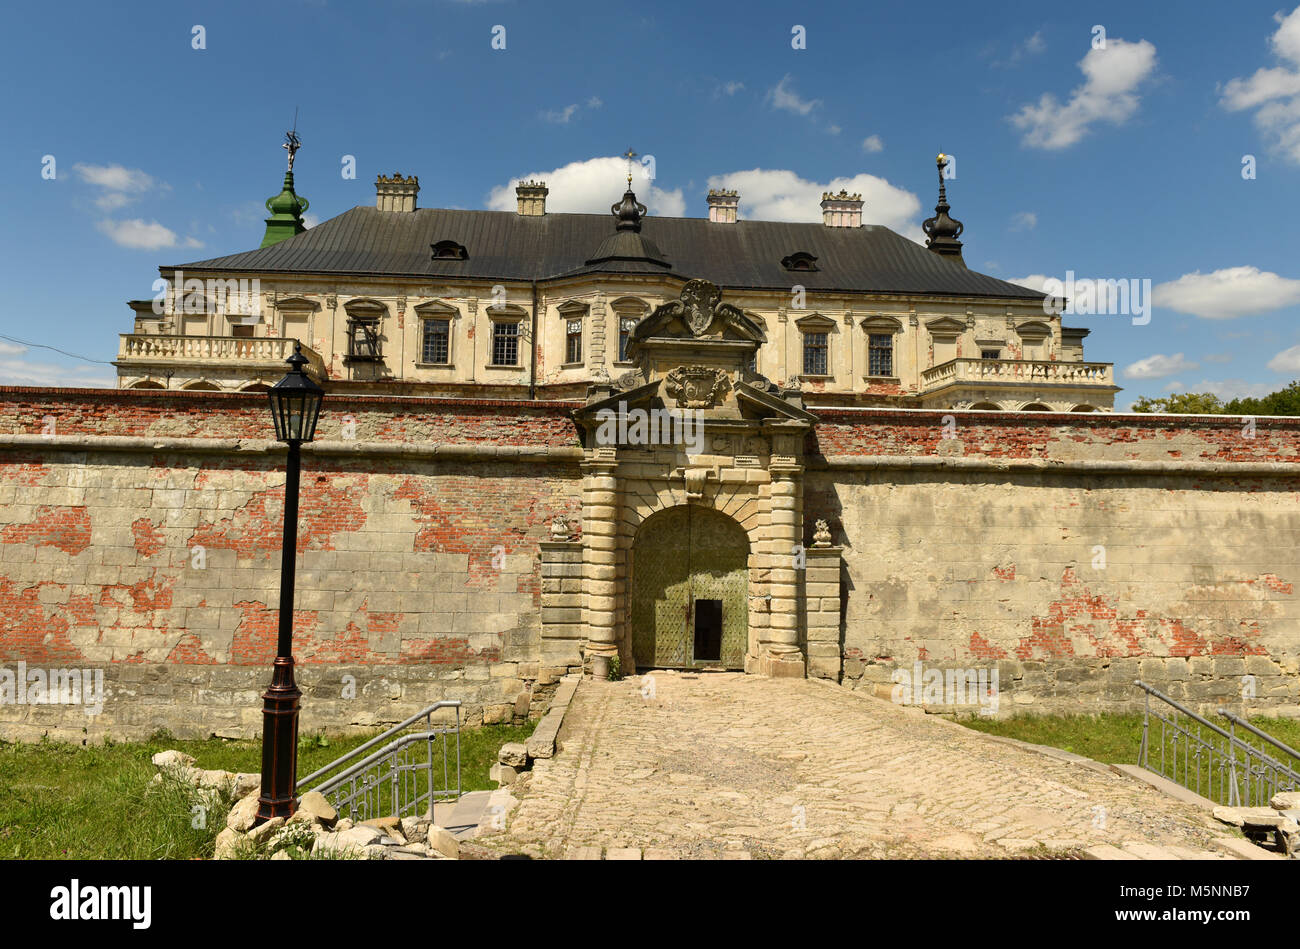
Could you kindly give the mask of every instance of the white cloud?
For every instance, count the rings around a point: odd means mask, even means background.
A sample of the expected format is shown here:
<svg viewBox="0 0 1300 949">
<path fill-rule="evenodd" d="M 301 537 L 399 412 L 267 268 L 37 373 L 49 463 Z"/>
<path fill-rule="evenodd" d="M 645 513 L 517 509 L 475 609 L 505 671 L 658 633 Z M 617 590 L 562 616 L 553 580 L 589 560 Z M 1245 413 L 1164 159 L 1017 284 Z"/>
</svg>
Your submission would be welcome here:
<svg viewBox="0 0 1300 949">
<path fill-rule="evenodd" d="M 1220 364 L 1232 361 L 1234 355 L 1226 353 L 1215 353 L 1207 354 L 1201 357 L 1206 362 Z"/>
<path fill-rule="evenodd" d="M 996 68 L 1007 68 L 1015 66 L 1027 57 L 1038 55 L 1045 51 L 1046 47 L 1041 31 L 1037 31 L 1015 46 L 1006 60 L 995 60 L 990 64 Z M 994 51 L 991 46 L 986 51 L 989 55 Z"/>
<path fill-rule="evenodd" d="M 1169 393 L 1185 391 L 1184 383 L 1180 381 L 1170 381 L 1161 387 L 1161 391 Z"/>
<path fill-rule="evenodd" d="M 1015 231 L 1026 230 L 1032 230 L 1036 227 L 1038 219 L 1036 213 L 1032 212 L 1019 212 L 1012 216 L 1011 230 Z"/>
<path fill-rule="evenodd" d="M 106 192 L 95 200 L 95 205 L 101 210 L 109 212 L 119 209 L 129 203 L 132 199 L 126 194 L 119 192 Z"/>
<path fill-rule="evenodd" d="M 738 92 L 744 90 L 745 86 L 743 82 L 735 81 L 728 81 L 717 87 L 714 92 L 715 96 L 721 95 L 732 96 Z"/>
<path fill-rule="evenodd" d="M 1178 373 L 1199 368 L 1199 364 L 1186 360 L 1183 353 L 1177 353 L 1171 356 L 1156 354 L 1134 362 L 1123 370 L 1124 377 L 1131 379 L 1158 379 Z"/>
<path fill-rule="evenodd" d="M 1254 117 L 1255 125 L 1273 141 L 1273 145 L 1295 163 L 1300 163 L 1300 6 L 1287 15 L 1275 14 L 1279 27 L 1270 38 L 1270 45 L 1275 56 L 1285 62 L 1282 66 L 1261 68 L 1248 78 L 1234 78 L 1222 86 L 1220 104 L 1229 111 L 1258 110 Z"/>
<path fill-rule="evenodd" d="M 82 163 L 77 163 L 72 168 L 86 183 L 111 191 L 133 193 L 142 193 L 159 187 L 159 183 L 151 176 L 139 169 L 129 169 L 119 164 L 99 166 Z"/>
<path fill-rule="evenodd" d="M 1137 87 L 1154 71 L 1156 64 L 1156 47 L 1145 39 L 1134 43 L 1115 38 L 1107 41 L 1105 48 L 1091 49 L 1078 64 L 1087 81 L 1073 90 L 1068 101 L 1063 104 L 1050 93 L 1044 93 L 1037 103 L 1026 104 L 1009 120 L 1024 132 L 1023 144 L 1046 149 L 1060 149 L 1076 144 L 1098 120 L 1122 125 L 1137 109 L 1140 101 L 1136 93 Z"/>
<path fill-rule="evenodd" d="M 1276 386 L 1269 383 L 1249 383 L 1239 379 L 1231 379 L 1218 381 L 1205 380 L 1183 391 L 1196 392 L 1207 392 L 1217 395 L 1224 401 L 1229 401 L 1235 398 L 1248 397 L 1258 398 L 1267 395 L 1275 390 Z"/>
<path fill-rule="evenodd" d="M 862 143 L 862 147 L 865 152 L 872 153 L 878 153 L 884 150 L 883 142 L 879 135 L 874 134 L 864 139 Z"/>
<path fill-rule="evenodd" d="M 617 203 L 626 189 L 627 159 L 620 157 L 598 157 L 571 163 L 556 169 L 533 172 L 492 189 L 487 198 L 488 210 L 513 211 L 517 208 L 515 188 L 522 180 L 544 180 L 548 186 L 547 211 L 561 213 L 608 213 L 612 204 Z M 682 216 L 686 210 L 682 189 L 664 190 L 647 181 L 645 167 L 633 162 L 633 188 L 652 214 L 663 216 Z"/>
<path fill-rule="evenodd" d="M 567 124 L 580 107 L 578 104 L 571 104 L 561 110 L 548 110 L 540 113 L 541 117 L 547 121 L 560 124 Z"/>
<path fill-rule="evenodd" d="M 107 165 L 96 165 L 78 163 L 73 165 L 73 170 L 83 182 L 100 189 L 100 194 L 94 200 L 96 207 L 105 212 L 116 211 L 136 200 L 142 195 L 151 191 L 165 191 L 171 189 L 140 169 L 129 169 L 119 164 Z"/>
<path fill-rule="evenodd" d="M 1026 287 L 1037 291 L 1046 292 L 1045 288 L 1048 280 L 1055 280 L 1059 278 L 1051 278 L 1042 274 L 1032 274 L 1024 277 L 1016 278 L 1007 278 L 1007 282 Z"/>
<path fill-rule="evenodd" d="M 116 387 L 116 378 L 111 366 L 67 365 L 29 361 L 26 356 L 30 351 L 28 347 L 0 340 L 0 385 L 82 387 Z"/>
<path fill-rule="evenodd" d="M 1271 311 L 1300 302 L 1300 280 L 1287 278 L 1250 266 L 1220 269 L 1204 275 L 1198 271 L 1181 276 L 1176 280 L 1156 285 L 1153 292 L 1153 304 L 1209 319 L 1228 319 Z"/>
<path fill-rule="evenodd" d="M 1300 345 L 1296 345 L 1277 354 L 1266 364 L 1269 369 L 1277 372 L 1300 373 Z"/>
<path fill-rule="evenodd" d="M 104 220 L 97 223 L 97 228 L 120 246 L 135 249 L 153 250 L 170 247 L 202 247 L 202 243 L 192 238 L 186 238 L 184 242 L 180 241 L 175 232 L 156 221 L 145 222 L 141 218 L 121 221 Z"/>
<path fill-rule="evenodd" d="M 807 115 L 822 104 L 821 100 L 817 99 L 806 100 L 801 98 L 788 87 L 792 77 L 787 73 L 778 84 L 767 95 L 767 101 L 776 109 L 790 112 L 801 115 Z"/>
<path fill-rule="evenodd" d="M 601 107 L 604 103 L 599 97 L 593 96 L 587 100 L 585 104 L 573 103 L 559 110 L 547 110 L 539 113 L 540 117 L 546 121 L 558 124 L 568 124 L 577 113 L 583 109 L 593 110 Z"/>
<path fill-rule="evenodd" d="M 883 178 L 867 174 L 836 178 L 824 183 L 804 180 L 791 170 L 753 169 L 712 176 L 708 179 L 708 187 L 739 190 L 741 217 L 753 220 L 819 222 L 822 218 L 820 203 L 823 192 L 837 192 L 841 189 L 864 195 L 863 223 L 884 225 L 918 242 L 923 242 L 924 236 L 916 222 L 921 206 L 916 194 L 892 185 Z"/>
</svg>

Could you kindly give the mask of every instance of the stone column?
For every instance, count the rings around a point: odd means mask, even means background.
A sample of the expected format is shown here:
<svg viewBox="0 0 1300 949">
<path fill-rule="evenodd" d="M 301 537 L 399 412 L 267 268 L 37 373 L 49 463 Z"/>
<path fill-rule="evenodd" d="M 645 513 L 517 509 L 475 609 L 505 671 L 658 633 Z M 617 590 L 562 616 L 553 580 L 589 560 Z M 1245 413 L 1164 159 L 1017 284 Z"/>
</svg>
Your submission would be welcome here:
<svg viewBox="0 0 1300 949">
<path fill-rule="evenodd" d="M 775 463 L 770 466 L 771 484 L 771 508 L 769 532 L 770 578 L 770 624 L 766 632 L 767 639 L 762 645 L 758 672 L 766 676 L 805 676 L 804 657 L 799 645 L 799 622 L 800 616 L 798 555 L 794 550 L 802 541 L 800 482 L 801 466 L 787 462 Z"/>
<path fill-rule="evenodd" d="M 819 546 L 817 541 L 806 552 L 806 569 L 804 593 L 808 662 L 808 675 L 839 682 L 842 656 L 840 637 L 840 565 L 843 547 L 831 547 L 827 541 L 828 546 Z"/>
<path fill-rule="evenodd" d="M 586 653 L 593 678 L 607 679 L 611 659 L 618 654 L 616 619 L 617 508 L 616 449 L 598 447 L 583 465 L 583 520 L 585 609 L 584 616 L 587 638 Z"/>
<path fill-rule="evenodd" d="M 540 542 L 541 590 L 541 661 L 545 667 L 576 667 L 581 665 L 584 633 L 583 584 L 583 546 L 558 530 L 552 530 L 552 540 Z"/>
</svg>

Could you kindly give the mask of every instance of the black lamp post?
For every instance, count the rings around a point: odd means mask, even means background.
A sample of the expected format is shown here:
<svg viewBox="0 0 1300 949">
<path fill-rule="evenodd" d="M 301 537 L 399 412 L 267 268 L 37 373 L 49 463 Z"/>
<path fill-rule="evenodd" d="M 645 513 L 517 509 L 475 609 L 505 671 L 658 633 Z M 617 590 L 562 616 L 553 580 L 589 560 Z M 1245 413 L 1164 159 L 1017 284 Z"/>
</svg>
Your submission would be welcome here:
<svg viewBox="0 0 1300 949">
<path fill-rule="evenodd" d="M 292 370 L 268 392 L 277 439 L 288 444 L 286 470 L 278 642 L 271 683 L 264 695 L 264 728 L 262 758 L 261 789 L 256 820 L 258 824 L 275 817 L 289 818 L 296 808 L 296 757 L 300 692 L 295 683 L 292 650 L 293 609 L 300 470 L 300 445 L 313 439 L 324 391 L 304 373 L 303 368 L 309 362 L 301 353 L 301 345 L 295 342 L 295 352 L 286 360 Z"/>
</svg>

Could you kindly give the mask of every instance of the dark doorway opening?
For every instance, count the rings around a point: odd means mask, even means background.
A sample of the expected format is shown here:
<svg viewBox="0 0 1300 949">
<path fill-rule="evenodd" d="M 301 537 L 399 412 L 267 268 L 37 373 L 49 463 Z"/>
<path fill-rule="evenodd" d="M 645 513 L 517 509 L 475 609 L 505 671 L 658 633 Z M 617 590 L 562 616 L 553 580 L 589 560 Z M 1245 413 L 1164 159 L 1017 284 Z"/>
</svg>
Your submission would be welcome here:
<svg viewBox="0 0 1300 949">
<path fill-rule="evenodd" d="M 722 644 L 722 599 L 696 599 L 695 603 L 694 616 L 694 661 L 720 661 Z"/>
</svg>

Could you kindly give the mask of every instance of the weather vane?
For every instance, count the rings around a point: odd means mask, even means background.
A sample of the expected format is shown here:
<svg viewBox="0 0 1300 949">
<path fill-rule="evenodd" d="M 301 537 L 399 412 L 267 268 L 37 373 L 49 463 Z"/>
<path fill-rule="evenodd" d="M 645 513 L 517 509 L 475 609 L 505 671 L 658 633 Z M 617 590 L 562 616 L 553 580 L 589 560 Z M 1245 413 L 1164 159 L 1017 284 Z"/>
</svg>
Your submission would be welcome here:
<svg viewBox="0 0 1300 949">
<path fill-rule="evenodd" d="M 292 129 L 286 132 L 286 142 L 281 146 L 288 151 L 288 171 L 292 172 L 295 157 L 297 150 L 301 147 L 301 143 L 296 133 L 297 109 L 295 107 L 295 115 Z"/>
<path fill-rule="evenodd" d="M 632 178 L 632 161 L 639 155 L 630 147 L 623 156 L 628 160 L 628 172 L 627 179 L 629 189 L 631 188 Z"/>
</svg>

